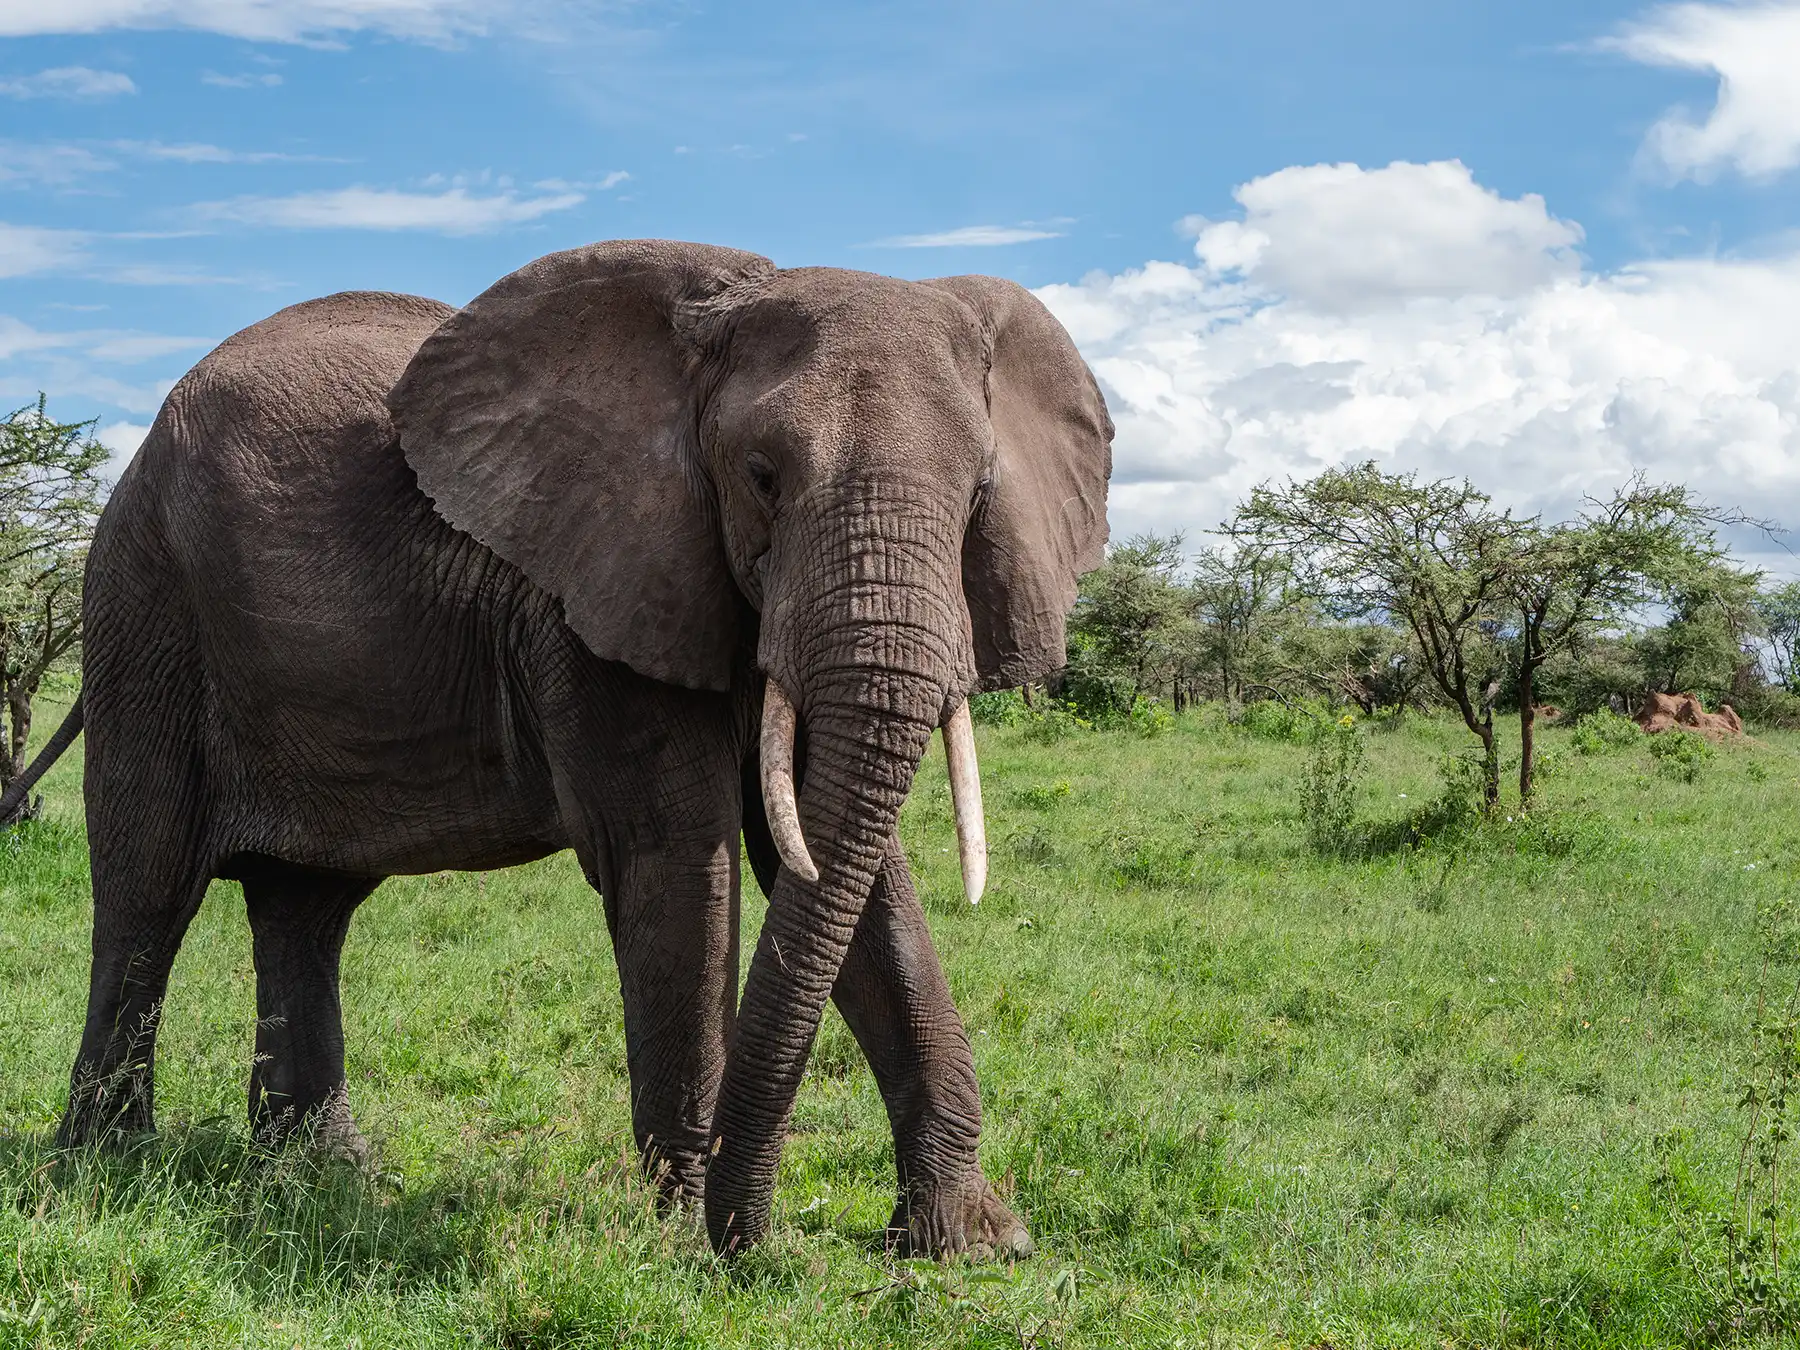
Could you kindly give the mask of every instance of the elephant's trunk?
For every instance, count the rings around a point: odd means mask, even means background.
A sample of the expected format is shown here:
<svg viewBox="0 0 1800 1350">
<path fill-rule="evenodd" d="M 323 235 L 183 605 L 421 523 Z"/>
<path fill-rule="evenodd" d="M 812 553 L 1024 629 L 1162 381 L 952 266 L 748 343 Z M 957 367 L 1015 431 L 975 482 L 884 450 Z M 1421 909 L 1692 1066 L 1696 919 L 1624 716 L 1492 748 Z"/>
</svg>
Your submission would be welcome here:
<svg viewBox="0 0 1800 1350">
<path fill-rule="evenodd" d="M 799 820 L 793 770 L 798 718 L 792 703 L 776 681 L 770 680 L 766 687 L 760 749 L 760 763 L 765 815 L 781 861 L 806 881 L 817 881 L 819 874 L 808 850 Z M 965 893 L 971 905 L 978 904 L 986 886 L 987 850 L 978 761 L 969 706 L 965 700 L 945 721 L 942 728 Z"/>
<path fill-rule="evenodd" d="M 784 541 L 764 615 L 759 656 L 768 676 L 763 753 L 765 805 L 783 860 L 744 990 L 715 1113 L 706 1195 L 707 1226 L 715 1246 L 726 1251 L 754 1241 L 765 1233 L 785 1131 L 822 1013 L 896 828 L 898 816 L 933 730 L 944 722 L 966 785 L 976 772 L 955 713 L 971 680 L 967 613 L 961 597 L 960 552 L 967 505 L 935 502 L 921 486 L 864 484 L 819 513 L 809 534 Z M 792 746 L 796 731 L 806 739 L 805 781 L 796 801 L 793 795 Z"/>
<path fill-rule="evenodd" d="M 941 688 L 924 687 L 910 716 L 832 695 L 810 701 L 806 720 L 807 764 L 798 812 L 818 878 L 809 881 L 788 865 L 781 869 L 750 967 L 715 1113 L 713 1148 L 706 1189 L 707 1228 L 717 1249 L 731 1251 L 764 1235 L 786 1128 L 822 1014 L 857 926 L 943 698 Z"/>
</svg>

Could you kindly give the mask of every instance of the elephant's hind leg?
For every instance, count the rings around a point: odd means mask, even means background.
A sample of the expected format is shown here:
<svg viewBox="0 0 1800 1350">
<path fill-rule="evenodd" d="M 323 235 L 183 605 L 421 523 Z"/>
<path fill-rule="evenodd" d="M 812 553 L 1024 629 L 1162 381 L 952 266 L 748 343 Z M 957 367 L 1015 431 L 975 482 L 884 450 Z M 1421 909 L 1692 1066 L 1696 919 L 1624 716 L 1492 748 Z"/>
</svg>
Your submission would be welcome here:
<svg viewBox="0 0 1800 1350">
<path fill-rule="evenodd" d="M 248 1092 L 249 1118 L 257 1140 L 275 1145 L 301 1134 L 328 1150 L 361 1162 L 367 1151 L 348 1107 L 339 983 L 341 952 L 355 908 L 379 885 L 379 879 L 351 877 L 261 859 L 240 868 L 252 937 L 257 989 L 255 1052 Z"/>
<path fill-rule="evenodd" d="M 176 808 L 172 814 L 146 809 L 131 827 L 101 830 L 92 849 L 94 907 L 93 954 L 87 1015 L 80 1047 L 72 1073 L 68 1107 L 58 1134 L 59 1145 L 72 1147 L 154 1129 L 154 1049 L 171 967 L 183 936 L 204 895 L 210 877 L 192 844 L 178 781 L 172 789 L 165 780 L 165 801 Z"/>
</svg>

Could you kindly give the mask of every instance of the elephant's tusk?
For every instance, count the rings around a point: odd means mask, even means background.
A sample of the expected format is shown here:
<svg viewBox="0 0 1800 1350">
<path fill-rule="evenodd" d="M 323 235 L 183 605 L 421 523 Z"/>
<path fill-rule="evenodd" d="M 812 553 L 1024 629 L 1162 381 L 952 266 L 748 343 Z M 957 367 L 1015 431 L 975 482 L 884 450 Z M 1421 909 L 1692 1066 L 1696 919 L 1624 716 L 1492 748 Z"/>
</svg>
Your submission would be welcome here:
<svg viewBox="0 0 1800 1350">
<path fill-rule="evenodd" d="M 819 874 L 807 848 L 798 815 L 793 774 L 793 759 L 797 728 L 797 712 L 777 681 L 769 679 L 766 683 L 760 752 L 760 763 L 765 812 L 776 847 L 786 868 L 810 883 L 818 880 Z"/>
<path fill-rule="evenodd" d="M 979 772 L 971 715 L 966 701 L 943 723 L 943 734 L 965 892 L 971 905 L 978 903 L 985 889 L 988 861 Z"/>
</svg>

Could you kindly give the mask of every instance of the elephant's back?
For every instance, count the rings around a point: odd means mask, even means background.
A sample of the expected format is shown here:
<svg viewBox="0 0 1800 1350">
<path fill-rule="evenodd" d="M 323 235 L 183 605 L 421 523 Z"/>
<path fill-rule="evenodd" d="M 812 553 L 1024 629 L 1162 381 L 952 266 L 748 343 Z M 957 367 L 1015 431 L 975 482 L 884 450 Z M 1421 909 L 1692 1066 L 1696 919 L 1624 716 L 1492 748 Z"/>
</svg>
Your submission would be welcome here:
<svg viewBox="0 0 1800 1350">
<path fill-rule="evenodd" d="M 422 297 L 374 292 L 346 292 L 295 304 L 229 337 L 193 367 L 172 390 L 157 421 L 164 436 L 147 439 L 146 456 L 167 460 L 159 470 L 180 473 L 187 466 L 215 472 L 281 472 L 290 458 L 327 453 L 346 442 L 366 442 L 390 435 L 385 397 L 425 338 L 455 311 L 449 306 Z"/>
<path fill-rule="evenodd" d="M 220 799 L 234 803 L 228 845 L 304 863 L 370 873 L 411 870 L 416 858 L 448 856 L 426 826 L 450 821 L 476 854 L 504 853 L 505 840 L 536 839 L 553 807 L 542 767 L 509 752 L 513 729 L 505 712 L 506 622 L 524 588 L 509 568 L 435 514 L 399 449 L 384 397 L 419 345 L 452 310 L 416 297 L 353 293 L 293 306 L 227 340 L 198 364 L 171 394 L 110 506 L 89 567 L 111 592 L 125 576 L 155 577 L 155 587 L 178 597 L 208 701 L 203 758 Z M 126 615 L 107 627 L 119 644 L 144 645 Z"/>
</svg>

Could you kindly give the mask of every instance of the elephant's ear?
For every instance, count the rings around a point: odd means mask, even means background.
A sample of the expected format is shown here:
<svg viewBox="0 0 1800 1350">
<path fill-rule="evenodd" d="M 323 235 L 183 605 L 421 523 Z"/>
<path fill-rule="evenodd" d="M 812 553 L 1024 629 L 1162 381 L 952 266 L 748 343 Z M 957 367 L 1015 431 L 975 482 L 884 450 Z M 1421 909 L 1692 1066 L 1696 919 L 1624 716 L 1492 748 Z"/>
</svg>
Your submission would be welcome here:
<svg viewBox="0 0 1800 1350">
<path fill-rule="evenodd" d="M 1035 296 L 1016 284 L 987 276 L 962 276 L 927 282 L 957 295 L 980 314 L 993 342 L 988 399 L 996 454 L 991 482 L 964 541 L 963 570 L 981 688 L 1005 688 L 1044 676 L 1066 664 L 1065 619 L 1076 601 L 1078 577 L 1101 564 L 1108 535 L 1105 507 L 1114 428 L 1095 379 L 1064 329 Z"/>
<path fill-rule="evenodd" d="M 444 322 L 419 350 L 387 399 L 406 458 L 441 515 L 497 553 L 561 602 L 568 624 L 598 656 L 627 663 L 647 676 L 695 688 L 726 689 L 739 610 L 705 478 L 694 463 L 699 353 L 683 335 L 684 316 L 733 285 L 774 270 L 768 259 L 734 250 L 660 241 L 621 241 L 552 254 L 506 277 Z"/>
</svg>

